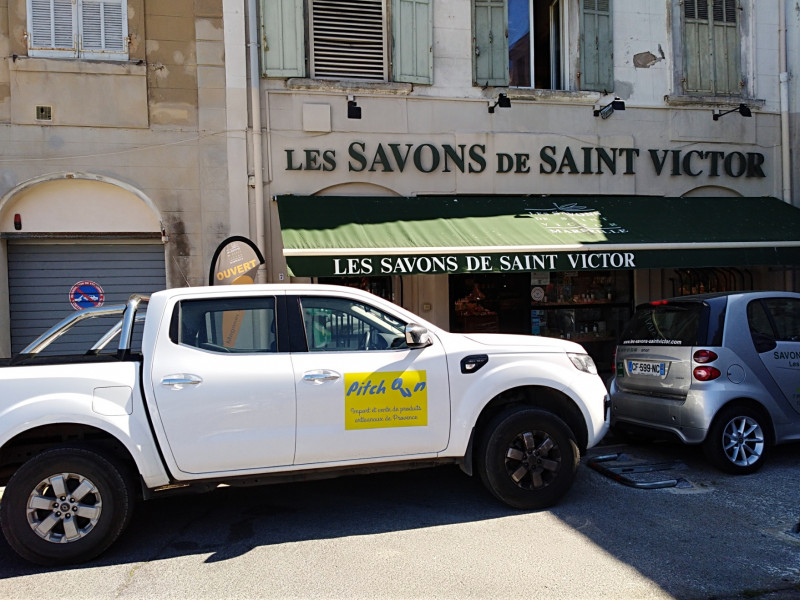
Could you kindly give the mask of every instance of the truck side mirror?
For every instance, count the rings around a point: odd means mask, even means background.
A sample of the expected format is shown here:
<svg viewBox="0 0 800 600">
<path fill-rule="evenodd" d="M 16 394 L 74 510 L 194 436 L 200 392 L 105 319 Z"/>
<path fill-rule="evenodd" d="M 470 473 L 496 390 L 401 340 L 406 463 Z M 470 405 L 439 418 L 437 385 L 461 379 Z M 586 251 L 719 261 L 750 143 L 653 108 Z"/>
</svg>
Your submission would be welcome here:
<svg viewBox="0 0 800 600">
<path fill-rule="evenodd" d="M 406 343 L 409 348 L 422 348 L 433 344 L 428 331 L 424 326 L 414 323 L 406 324 L 405 331 L 405 335 Z"/>
</svg>

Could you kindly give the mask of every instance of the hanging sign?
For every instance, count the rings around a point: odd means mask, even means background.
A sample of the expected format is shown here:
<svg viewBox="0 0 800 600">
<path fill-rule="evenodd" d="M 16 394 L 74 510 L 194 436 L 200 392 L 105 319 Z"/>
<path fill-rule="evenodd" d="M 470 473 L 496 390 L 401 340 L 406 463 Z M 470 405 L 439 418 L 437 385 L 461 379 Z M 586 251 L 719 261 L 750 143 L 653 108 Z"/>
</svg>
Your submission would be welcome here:
<svg viewBox="0 0 800 600">
<path fill-rule="evenodd" d="M 252 284 L 259 266 L 265 262 L 263 256 L 253 242 L 246 238 L 238 236 L 234 236 L 223 241 L 216 250 L 211 263 L 211 269 L 209 277 L 209 285 Z M 222 318 L 223 338 L 223 345 L 227 348 L 234 348 L 237 340 L 244 316 L 244 310 L 225 311 Z"/>
<path fill-rule="evenodd" d="M 252 241 L 244 237 L 234 236 L 223 241 L 216 250 L 211 262 L 211 270 L 209 276 L 209 285 L 252 284 L 255 280 L 255 276 L 259 266 L 265 262 L 262 254 Z"/>
<path fill-rule="evenodd" d="M 104 291 L 100 285 L 92 281 L 85 280 L 75 283 L 71 288 L 69 294 L 69 299 L 71 304 L 75 310 L 81 310 L 87 308 L 99 307 L 103 305 L 104 301 Z"/>
</svg>

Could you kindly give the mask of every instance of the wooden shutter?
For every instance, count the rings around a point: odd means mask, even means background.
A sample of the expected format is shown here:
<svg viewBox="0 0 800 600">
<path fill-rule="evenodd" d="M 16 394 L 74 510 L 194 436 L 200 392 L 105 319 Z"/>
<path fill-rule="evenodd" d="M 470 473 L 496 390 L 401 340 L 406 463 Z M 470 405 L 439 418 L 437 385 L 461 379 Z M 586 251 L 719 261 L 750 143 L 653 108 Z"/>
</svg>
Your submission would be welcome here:
<svg viewBox="0 0 800 600">
<path fill-rule="evenodd" d="M 310 31 L 311 76 L 318 78 L 328 78 L 384 81 L 388 80 L 385 0 L 311 0 Z"/>
<path fill-rule="evenodd" d="M 75 56 L 77 35 L 75 17 L 76 12 L 73 5 L 72 0 L 28 0 L 29 46 L 33 56 L 64 56 L 65 51 Z M 45 52 L 35 52 L 38 50 L 45 50 Z M 51 49 L 57 52 L 46 52 Z"/>
<path fill-rule="evenodd" d="M 683 26 L 684 48 L 684 91 L 688 93 L 715 94 L 737 94 L 741 92 L 740 87 L 738 11 L 737 0 L 684 0 Z"/>
<path fill-rule="evenodd" d="M 127 12 L 124 0 L 80 0 L 80 48 L 82 56 L 101 58 L 125 58 L 127 53 Z"/>
<path fill-rule="evenodd" d="M 712 23 L 714 54 L 714 90 L 716 94 L 732 94 L 737 95 L 741 93 L 740 83 L 741 79 L 740 66 L 740 38 L 738 24 L 738 0 L 713 0 Z"/>
<path fill-rule="evenodd" d="M 473 0 L 473 68 L 474 84 L 481 86 L 507 86 L 509 79 L 509 60 L 507 34 L 508 13 L 506 0 Z"/>
<path fill-rule="evenodd" d="M 613 24 L 611 0 L 581 0 L 581 68 L 580 83 L 581 89 L 611 93 L 614 87 L 613 70 Z"/>
<path fill-rule="evenodd" d="M 432 47 L 432 0 L 393 0 L 392 11 L 393 43 L 393 80 L 403 82 L 429 84 L 433 84 Z"/>
<path fill-rule="evenodd" d="M 260 6 L 262 37 L 262 66 L 263 74 L 267 77 L 304 77 L 306 73 L 305 66 L 305 28 L 303 8 L 303 0 L 260 0 Z"/>
</svg>

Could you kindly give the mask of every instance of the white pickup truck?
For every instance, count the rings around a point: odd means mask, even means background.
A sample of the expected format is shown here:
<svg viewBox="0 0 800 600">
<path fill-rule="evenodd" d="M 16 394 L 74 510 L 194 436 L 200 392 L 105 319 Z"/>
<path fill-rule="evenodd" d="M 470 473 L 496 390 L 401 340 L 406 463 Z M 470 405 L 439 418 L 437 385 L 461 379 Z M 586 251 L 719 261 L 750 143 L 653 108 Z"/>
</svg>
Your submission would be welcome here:
<svg viewBox="0 0 800 600">
<path fill-rule="evenodd" d="M 136 501 L 183 489 L 212 489 L 220 484 L 245 485 L 456 463 L 468 474 L 476 472 L 497 499 L 520 509 L 540 509 L 555 503 L 571 488 L 582 451 L 596 444 L 607 431 L 609 399 L 591 358 L 574 342 L 529 336 L 448 333 L 386 300 L 353 288 L 308 284 L 289 284 L 170 289 L 145 297 L 133 295 L 126 304 L 87 309 L 66 318 L 0 367 L 0 486 L 6 485 L 0 504 L 0 525 L 11 547 L 25 559 L 48 566 L 92 559 L 115 541 L 127 525 Z M 87 319 L 113 316 L 116 324 L 84 353 L 74 356 L 48 354 L 47 346 Z"/>
</svg>

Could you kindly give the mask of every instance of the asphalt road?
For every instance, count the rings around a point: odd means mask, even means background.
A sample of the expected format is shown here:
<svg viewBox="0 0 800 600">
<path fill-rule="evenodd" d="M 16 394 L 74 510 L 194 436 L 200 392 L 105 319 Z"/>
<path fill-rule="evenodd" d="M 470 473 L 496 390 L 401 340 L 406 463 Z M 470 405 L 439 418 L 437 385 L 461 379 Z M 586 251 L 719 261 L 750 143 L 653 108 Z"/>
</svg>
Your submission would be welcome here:
<svg viewBox="0 0 800 600">
<path fill-rule="evenodd" d="M 21 561 L 0 539 L 0 598 L 150 598 L 449 598 L 647 599 L 688 598 L 783 600 L 800 596 L 800 504 L 800 446 L 778 448 L 760 473 L 745 477 L 726 476 L 707 466 L 700 452 L 680 446 L 652 444 L 643 446 L 605 445 L 589 451 L 590 456 L 617 455 L 617 460 L 600 464 L 621 467 L 658 464 L 660 471 L 626 474 L 635 481 L 675 480 L 675 488 L 641 489 L 625 486 L 582 464 L 576 484 L 557 508 L 527 514 L 506 508 L 454 467 L 247 489 L 223 488 L 208 494 L 161 499 L 140 505 L 128 531 L 106 554 L 91 564 L 65 569 L 42 569 Z"/>
</svg>

